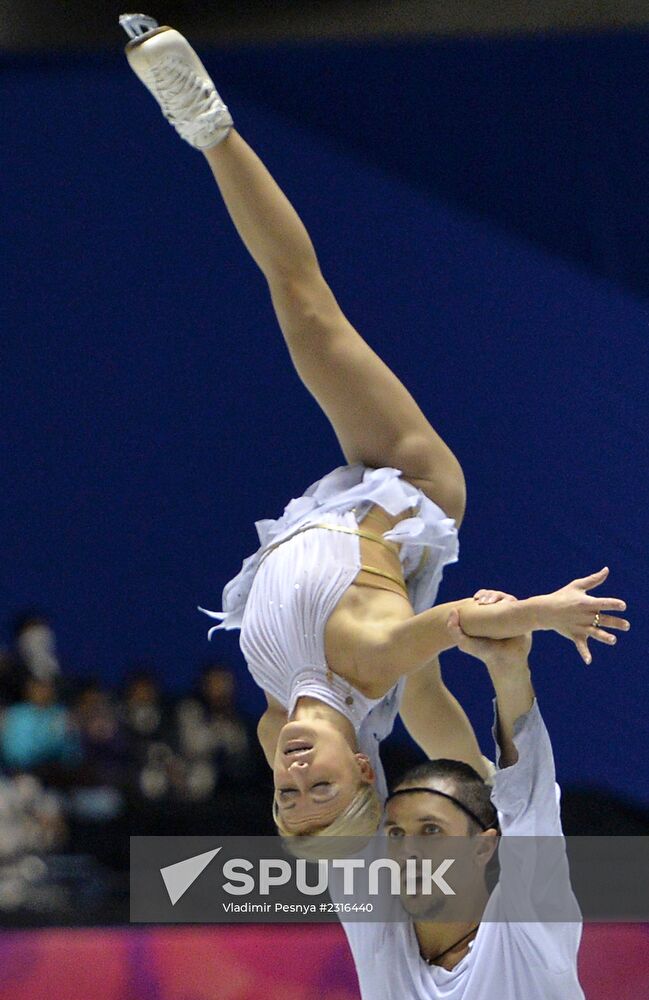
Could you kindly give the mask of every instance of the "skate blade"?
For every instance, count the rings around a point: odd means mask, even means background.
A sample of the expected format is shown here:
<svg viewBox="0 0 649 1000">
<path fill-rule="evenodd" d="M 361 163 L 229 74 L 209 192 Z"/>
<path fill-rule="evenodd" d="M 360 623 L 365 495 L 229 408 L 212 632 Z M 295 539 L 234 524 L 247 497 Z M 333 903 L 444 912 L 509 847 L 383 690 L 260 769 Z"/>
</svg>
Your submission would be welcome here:
<svg viewBox="0 0 649 1000">
<path fill-rule="evenodd" d="M 127 50 L 133 48 L 154 35 L 170 29 L 166 26 L 159 26 L 157 21 L 149 16 L 142 14 L 124 14 L 119 16 L 119 24 L 125 31 L 130 39 L 126 46 Z"/>
</svg>

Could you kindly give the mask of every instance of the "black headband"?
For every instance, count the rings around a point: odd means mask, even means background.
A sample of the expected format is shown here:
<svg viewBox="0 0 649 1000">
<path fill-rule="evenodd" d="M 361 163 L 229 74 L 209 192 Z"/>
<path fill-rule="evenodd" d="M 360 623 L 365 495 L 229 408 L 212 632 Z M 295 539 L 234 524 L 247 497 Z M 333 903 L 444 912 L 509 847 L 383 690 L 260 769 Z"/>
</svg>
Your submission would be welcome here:
<svg viewBox="0 0 649 1000">
<path fill-rule="evenodd" d="M 494 822 L 487 825 L 467 806 L 455 797 L 449 794 L 426 787 L 413 786 L 397 790 L 390 794 L 386 800 L 386 804 L 396 797 L 404 794 L 424 792 L 440 796 L 445 798 L 451 801 L 467 815 L 477 823 L 483 831 L 494 828 L 498 825 Z"/>
</svg>

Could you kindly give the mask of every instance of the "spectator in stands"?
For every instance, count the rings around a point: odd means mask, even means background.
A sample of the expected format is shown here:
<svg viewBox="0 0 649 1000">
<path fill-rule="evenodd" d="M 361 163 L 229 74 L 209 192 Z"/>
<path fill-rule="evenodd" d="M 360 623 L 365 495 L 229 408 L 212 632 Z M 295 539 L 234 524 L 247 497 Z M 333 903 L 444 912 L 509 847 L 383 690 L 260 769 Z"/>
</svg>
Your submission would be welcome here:
<svg viewBox="0 0 649 1000">
<path fill-rule="evenodd" d="M 122 717 L 128 738 L 133 746 L 144 744 L 153 739 L 167 739 L 169 735 L 169 719 L 162 697 L 160 687 L 152 671 L 145 669 L 140 669 L 130 675 L 125 687 L 122 708 Z"/>
<path fill-rule="evenodd" d="M 81 760 L 81 745 L 69 711 L 59 700 L 55 683 L 52 679 L 30 676 L 24 684 L 23 701 L 6 709 L 0 730 L 0 747 L 4 763 L 11 771 L 35 771 L 49 780 L 56 774 L 57 769 L 64 770 L 75 767 Z"/>
<path fill-rule="evenodd" d="M 171 716 L 163 700 L 159 684 L 150 670 L 142 669 L 132 674 L 126 685 L 121 713 L 126 741 L 126 750 L 129 760 L 129 783 L 132 790 L 148 799 L 159 800 L 170 795 L 174 787 L 180 780 L 181 765 L 173 748 L 174 738 Z"/>
<path fill-rule="evenodd" d="M 62 846 L 66 840 L 67 832 L 59 796 L 51 790 L 46 790 L 35 775 L 22 774 L 13 777 L 0 774 L 0 863 L 14 860 L 28 852 L 44 853 Z"/>
<path fill-rule="evenodd" d="M 54 875 L 56 864 L 50 870 L 50 861 L 66 848 L 69 835 L 59 795 L 51 789 L 46 789 L 34 774 L 22 774 L 11 776 L 0 774 L 0 911 L 4 925 L 8 915 L 13 921 L 20 912 L 24 921 L 28 913 L 37 915 L 37 920 L 47 913 L 51 918 L 65 903 L 66 887 L 58 884 Z"/>
<path fill-rule="evenodd" d="M 13 623 L 14 650 L 17 661 L 31 676 L 45 680 L 55 678 L 61 671 L 56 649 L 56 638 L 48 617 L 41 612 L 34 610 L 28 610 L 17 615 Z"/>
<path fill-rule="evenodd" d="M 46 679 L 56 677 L 60 672 L 60 666 L 56 651 L 56 639 L 50 622 L 46 615 L 40 611 L 32 608 L 24 610 L 15 615 L 10 623 L 11 645 L 9 649 L 0 651 L 0 705 L 13 704 L 21 699 L 25 681 L 30 676 Z"/>
<path fill-rule="evenodd" d="M 120 723 L 117 705 L 113 696 L 98 683 L 90 682 L 78 694 L 74 704 L 73 713 L 80 737 L 83 751 L 84 763 L 84 775 L 86 783 L 94 785 L 122 785 L 127 761 L 127 749 L 125 736 Z"/>
<path fill-rule="evenodd" d="M 179 750 L 189 764 L 188 779 L 196 785 L 196 791 L 202 787 L 204 798 L 216 787 L 232 787 L 243 777 L 250 776 L 255 766 L 251 738 L 246 725 L 236 708 L 235 678 L 231 670 L 223 664 L 216 663 L 205 666 L 199 682 L 197 696 L 181 702 L 176 713 Z"/>
</svg>

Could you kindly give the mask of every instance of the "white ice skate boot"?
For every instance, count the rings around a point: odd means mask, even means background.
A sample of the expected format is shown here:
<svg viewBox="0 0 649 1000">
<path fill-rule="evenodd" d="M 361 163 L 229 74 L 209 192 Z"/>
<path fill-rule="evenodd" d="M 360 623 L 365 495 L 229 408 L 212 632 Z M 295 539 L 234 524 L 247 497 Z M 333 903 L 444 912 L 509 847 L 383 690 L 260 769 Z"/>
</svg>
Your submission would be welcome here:
<svg viewBox="0 0 649 1000">
<path fill-rule="evenodd" d="M 202 150 L 214 147 L 226 137 L 233 123 L 227 108 L 219 96 L 204 66 L 185 38 L 173 28 L 158 26 L 155 20 L 142 14 L 124 14 L 118 20 L 131 39 L 125 49 L 130 66 L 161 106 L 164 115 L 182 137 L 195 148 Z"/>
</svg>

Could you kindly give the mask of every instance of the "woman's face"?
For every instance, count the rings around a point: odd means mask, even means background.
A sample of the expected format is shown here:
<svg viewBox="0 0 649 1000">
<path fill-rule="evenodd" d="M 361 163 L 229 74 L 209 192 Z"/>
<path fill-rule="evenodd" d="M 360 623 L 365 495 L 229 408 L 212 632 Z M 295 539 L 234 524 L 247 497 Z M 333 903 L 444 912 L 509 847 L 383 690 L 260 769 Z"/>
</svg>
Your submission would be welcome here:
<svg viewBox="0 0 649 1000">
<path fill-rule="evenodd" d="M 374 776 L 367 756 L 353 751 L 341 733 L 326 722 L 318 720 L 307 723 L 293 721 L 286 724 L 279 733 L 273 768 L 276 803 L 283 826 L 292 833 L 309 833 L 327 826 L 349 806 L 363 782 L 371 782 Z"/>
</svg>

